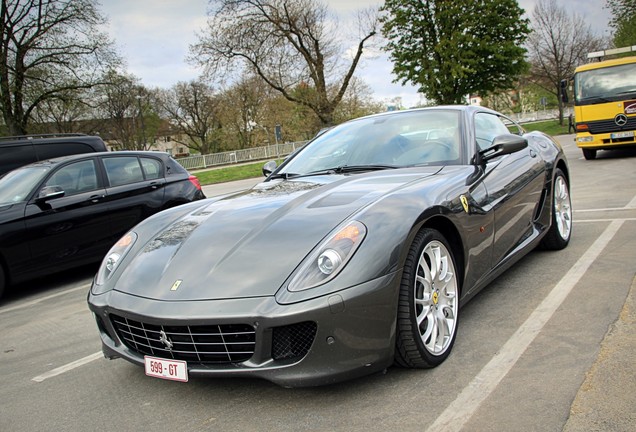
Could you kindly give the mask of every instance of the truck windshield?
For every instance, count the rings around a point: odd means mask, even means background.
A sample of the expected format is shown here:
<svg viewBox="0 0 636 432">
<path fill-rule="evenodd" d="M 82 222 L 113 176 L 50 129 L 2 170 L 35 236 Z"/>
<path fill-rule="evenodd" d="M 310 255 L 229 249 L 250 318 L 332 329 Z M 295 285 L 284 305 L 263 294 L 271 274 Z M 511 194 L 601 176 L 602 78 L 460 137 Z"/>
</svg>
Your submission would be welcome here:
<svg viewBox="0 0 636 432">
<path fill-rule="evenodd" d="M 594 103 L 625 100 L 629 99 L 636 98 L 636 63 L 630 63 L 621 65 L 590 70 L 579 72 L 575 75 L 574 84 L 575 101 L 577 105 L 594 104 Z"/>
</svg>

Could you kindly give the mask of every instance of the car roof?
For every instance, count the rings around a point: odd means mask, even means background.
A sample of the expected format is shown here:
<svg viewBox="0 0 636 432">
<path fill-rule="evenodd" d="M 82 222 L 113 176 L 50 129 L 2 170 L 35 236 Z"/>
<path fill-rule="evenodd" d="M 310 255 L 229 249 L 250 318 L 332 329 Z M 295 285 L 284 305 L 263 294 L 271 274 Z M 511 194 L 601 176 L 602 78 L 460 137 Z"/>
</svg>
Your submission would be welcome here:
<svg viewBox="0 0 636 432">
<path fill-rule="evenodd" d="M 98 152 L 78 154 L 57 157 L 41 162 L 48 162 L 52 164 L 57 164 L 70 161 L 98 156 L 98 157 L 109 156 L 154 156 L 165 160 L 171 157 L 166 152 L 155 151 L 125 151 L 114 151 Z"/>
<path fill-rule="evenodd" d="M 350 120 L 349 122 L 354 122 L 358 120 L 378 117 L 395 116 L 416 112 L 446 110 L 452 110 L 464 112 L 468 114 L 478 112 L 485 112 L 495 114 L 501 114 L 486 107 L 470 105 L 438 105 L 436 106 L 413 108 L 404 110 L 383 112 Z"/>
<path fill-rule="evenodd" d="M 172 164 L 173 160 L 170 155 L 164 152 L 156 151 L 107 151 L 105 152 L 97 152 L 68 155 L 35 162 L 15 169 L 17 170 L 32 167 L 45 166 L 52 167 L 76 160 L 87 159 L 95 157 L 124 156 L 149 156 L 161 159 L 166 163 Z"/>
</svg>

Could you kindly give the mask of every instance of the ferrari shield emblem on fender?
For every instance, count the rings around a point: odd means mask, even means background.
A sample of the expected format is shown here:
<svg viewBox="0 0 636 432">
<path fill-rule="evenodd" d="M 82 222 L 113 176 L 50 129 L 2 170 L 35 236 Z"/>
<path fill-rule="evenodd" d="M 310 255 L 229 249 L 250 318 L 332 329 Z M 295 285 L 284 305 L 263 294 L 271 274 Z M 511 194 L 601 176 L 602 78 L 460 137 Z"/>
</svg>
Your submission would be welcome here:
<svg viewBox="0 0 636 432">
<path fill-rule="evenodd" d="M 178 289 L 182 282 L 182 280 L 176 280 L 174 284 L 173 285 L 170 290 L 173 291 L 179 290 Z"/>
<path fill-rule="evenodd" d="M 469 213 L 469 209 L 468 200 L 466 196 L 465 195 L 461 195 L 460 198 L 463 208 L 466 213 Z"/>
</svg>

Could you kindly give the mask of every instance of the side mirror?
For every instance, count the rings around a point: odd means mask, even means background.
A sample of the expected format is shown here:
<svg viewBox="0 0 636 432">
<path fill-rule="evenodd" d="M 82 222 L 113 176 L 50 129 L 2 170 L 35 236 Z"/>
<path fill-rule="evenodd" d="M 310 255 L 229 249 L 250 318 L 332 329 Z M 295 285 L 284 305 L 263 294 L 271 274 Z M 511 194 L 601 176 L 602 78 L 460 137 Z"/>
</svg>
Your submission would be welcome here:
<svg viewBox="0 0 636 432">
<path fill-rule="evenodd" d="M 528 141 L 524 138 L 520 136 L 511 134 L 503 134 L 494 138 L 492 146 L 479 152 L 480 159 L 483 163 L 487 161 L 503 155 L 514 153 L 528 147 Z"/>
<path fill-rule="evenodd" d="M 277 165 L 276 161 L 268 161 L 263 165 L 262 172 L 265 177 L 268 177 L 277 167 Z"/>
<path fill-rule="evenodd" d="M 54 185 L 52 186 L 46 186 L 41 189 L 37 196 L 36 201 L 41 202 L 45 202 L 54 199 L 62 197 L 65 195 L 65 192 L 61 186 Z"/>
<path fill-rule="evenodd" d="M 569 100 L 567 92 L 568 81 L 569 80 L 565 79 L 560 81 L 560 92 L 561 100 L 564 104 L 569 102 Z"/>
</svg>

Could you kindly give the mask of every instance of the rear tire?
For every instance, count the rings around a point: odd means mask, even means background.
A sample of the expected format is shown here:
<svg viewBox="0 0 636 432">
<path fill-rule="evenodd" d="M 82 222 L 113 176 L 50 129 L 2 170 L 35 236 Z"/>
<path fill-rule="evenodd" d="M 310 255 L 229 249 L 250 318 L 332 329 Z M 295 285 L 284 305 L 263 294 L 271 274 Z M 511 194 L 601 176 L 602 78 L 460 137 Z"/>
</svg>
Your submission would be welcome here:
<svg viewBox="0 0 636 432">
<path fill-rule="evenodd" d="M 410 248 L 404 268 L 400 289 L 397 319 L 397 327 L 395 361 L 398 365 L 415 368 L 432 368 L 442 363 L 450 353 L 456 337 L 459 302 L 459 286 L 454 257 L 448 243 L 442 234 L 432 229 L 423 229 L 417 235 Z"/>
<path fill-rule="evenodd" d="M 593 160 L 595 159 L 597 154 L 597 150 L 595 149 L 582 149 L 583 154 L 585 159 L 588 160 Z"/>
<path fill-rule="evenodd" d="M 546 235 L 542 240 L 541 245 L 544 249 L 553 250 L 557 250 L 564 249 L 568 244 L 571 236 L 572 228 L 572 212 L 570 195 L 568 182 L 563 172 L 557 168 L 553 184 L 552 199 L 552 210 L 551 225 Z"/>
</svg>

